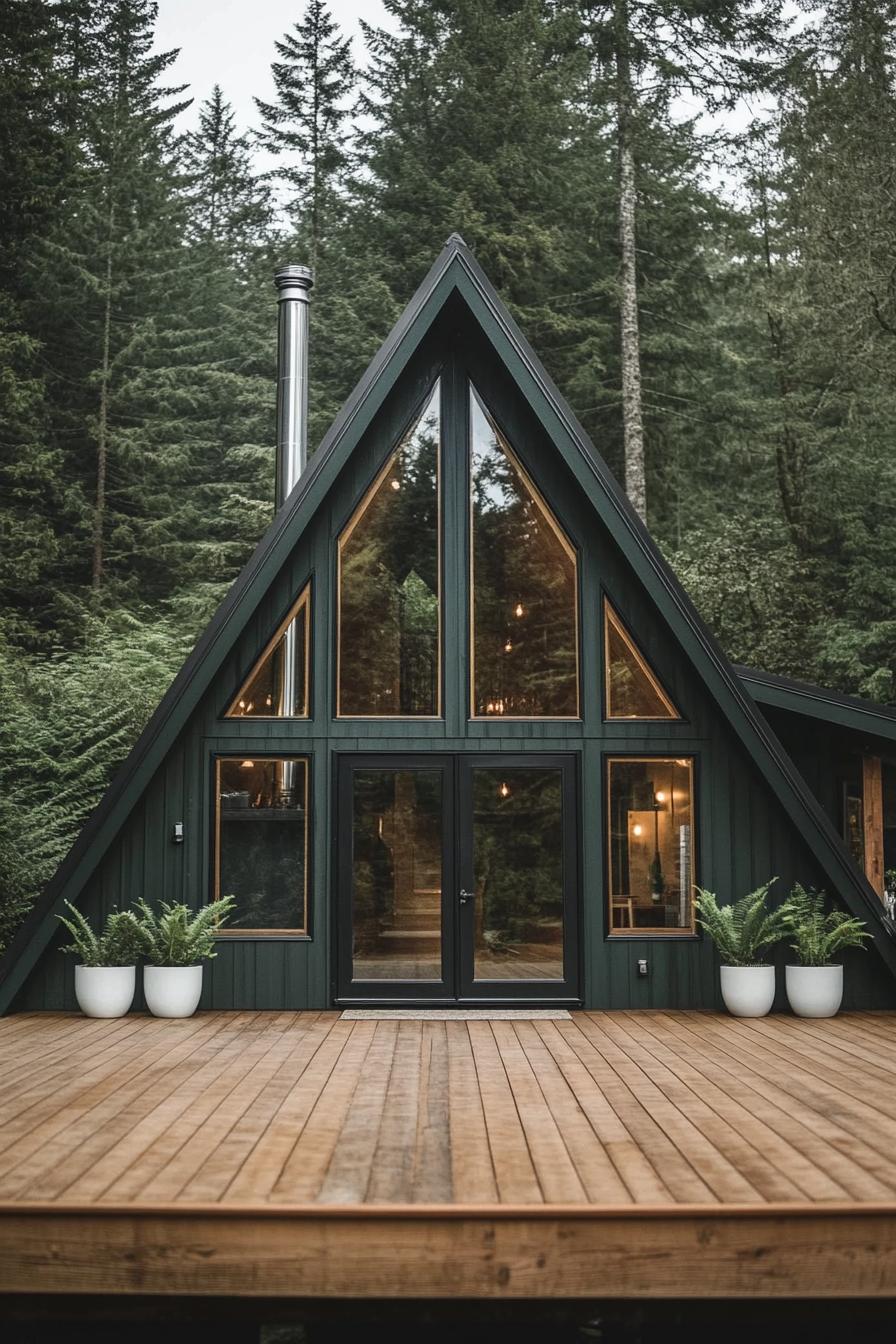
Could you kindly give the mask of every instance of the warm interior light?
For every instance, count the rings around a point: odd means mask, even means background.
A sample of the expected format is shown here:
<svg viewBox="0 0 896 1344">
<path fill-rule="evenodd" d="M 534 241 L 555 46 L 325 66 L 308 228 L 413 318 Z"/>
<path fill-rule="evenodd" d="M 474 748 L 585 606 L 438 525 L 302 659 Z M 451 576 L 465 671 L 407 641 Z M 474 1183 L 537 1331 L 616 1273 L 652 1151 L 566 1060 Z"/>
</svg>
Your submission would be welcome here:
<svg viewBox="0 0 896 1344">
<path fill-rule="evenodd" d="M 664 791 L 658 790 L 655 794 L 655 799 L 658 804 L 663 804 L 666 800 L 666 795 Z"/>
<path fill-rule="evenodd" d="M 641 836 L 643 831 L 643 826 L 639 823 L 634 823 L 632 830 L 634 836 Z"/>
<path fill-rule="evenodd" d="M 246 769 L 254 768 L 254 761 L 250 760 L 243 760 L 241 763 L 241 768 Z"/>
<path fill-rule="evenodd" d="M 506 782 L 502 782 L 499 787 L 498 791 L 501 797 L 506 799 L 509 796 L 511 791 L 509 786 Z"/>
<path fill-rule="evenodd" d="M 514 614 L 518 619 L 524 615 L 524 609 L 522 604 L 518 602 L 514 610 Z"/>
<path fill-rule="evenodd" d="M 390 486 L 393 491 L 398 491 L 401 487 L 401 482 L 397 479 L 394 478 L 390 480 Z"/>
<path fill-rule="evenodd" d="M 509 653 L 513 650 L 513 645 L 511 640 L 509 637 L 504 644 L 504 652 Z"/>
</svg>

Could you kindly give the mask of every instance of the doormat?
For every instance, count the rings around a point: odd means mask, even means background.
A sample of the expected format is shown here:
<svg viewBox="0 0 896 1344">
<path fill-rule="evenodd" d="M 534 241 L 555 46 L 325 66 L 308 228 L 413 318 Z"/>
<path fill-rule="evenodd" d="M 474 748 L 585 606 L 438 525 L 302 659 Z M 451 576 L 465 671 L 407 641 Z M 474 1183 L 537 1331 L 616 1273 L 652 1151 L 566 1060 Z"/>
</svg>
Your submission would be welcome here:
<svg viewBox="0 0 896 1344">
<path fill-rule="evenodd" d="M 344 1010 L 341 1015 L 343 1020 L 388 1020 L 392 1019 L 429 1021 L 550 1020 L 569 1020 L 571 1015 L 568 1010 L 560 1008 L 526 1009 L 450 1009 L 358 1008 Z"/>
</svg>

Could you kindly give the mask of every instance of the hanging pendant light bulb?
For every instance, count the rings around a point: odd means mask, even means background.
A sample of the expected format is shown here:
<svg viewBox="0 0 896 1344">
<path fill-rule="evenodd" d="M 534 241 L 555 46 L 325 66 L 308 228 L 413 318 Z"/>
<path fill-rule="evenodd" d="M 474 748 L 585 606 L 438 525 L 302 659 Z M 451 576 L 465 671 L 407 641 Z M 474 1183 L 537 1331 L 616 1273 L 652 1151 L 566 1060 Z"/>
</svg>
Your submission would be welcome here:
<svg viewBox="0 0 896 1344">
<path fill-rule="evenodd" d="M 514 609 L 514 614 L 517 618 L 521 618 L 524 614 L 524 610 L 523 606 L 521 602 L 517 602 L 517 603 Z"/>
<path fill-rule="evenodd" d="M 503 780 L 498 790 L 500 796 L 505 799 L 509 796 L 511 791 L 509 785 Z"/>
</svg>

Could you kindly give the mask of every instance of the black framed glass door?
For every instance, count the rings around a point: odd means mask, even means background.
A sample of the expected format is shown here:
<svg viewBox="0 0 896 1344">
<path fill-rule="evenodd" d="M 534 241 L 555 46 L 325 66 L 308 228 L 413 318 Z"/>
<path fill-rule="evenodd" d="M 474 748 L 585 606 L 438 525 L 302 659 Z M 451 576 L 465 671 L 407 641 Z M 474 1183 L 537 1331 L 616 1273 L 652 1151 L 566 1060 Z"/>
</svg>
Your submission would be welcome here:
<svg viewBox="0 0 896 1344">
<path fill-rule="evenodd" d="M 341 756 L 338 773 L 338 828 L 337 997 L 341 1002 L 565 1002 L 578 1000 L 578 885 L 575 758 L 571 755 L 456 755 L 417 754 Z"/>
</svg>

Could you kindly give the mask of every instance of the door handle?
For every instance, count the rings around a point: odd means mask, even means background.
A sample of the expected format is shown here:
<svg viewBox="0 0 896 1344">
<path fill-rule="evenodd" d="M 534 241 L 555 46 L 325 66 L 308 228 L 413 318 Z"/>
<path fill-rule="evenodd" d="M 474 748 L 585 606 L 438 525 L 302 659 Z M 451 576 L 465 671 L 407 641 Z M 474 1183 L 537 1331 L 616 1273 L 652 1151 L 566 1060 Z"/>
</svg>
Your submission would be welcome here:
<svg viewBox="0 0 896 1344">
<path fill-rule="evenodd" d="M 465 904 L 466 902 L 475 899 L 475 893 L 461 889 L 459 893 L 459 900 L 461 904 Z"/>
</svg>

